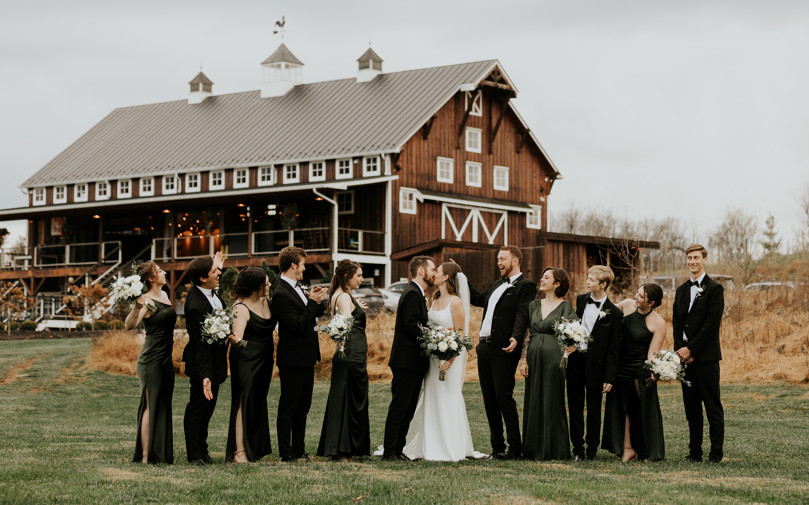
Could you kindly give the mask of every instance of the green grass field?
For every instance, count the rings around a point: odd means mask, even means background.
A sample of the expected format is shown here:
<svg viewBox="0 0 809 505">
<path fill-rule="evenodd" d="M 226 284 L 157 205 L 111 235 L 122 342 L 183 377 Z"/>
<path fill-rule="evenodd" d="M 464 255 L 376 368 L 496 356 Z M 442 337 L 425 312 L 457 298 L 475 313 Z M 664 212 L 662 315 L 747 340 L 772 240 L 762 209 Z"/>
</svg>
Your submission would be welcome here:
<svg viewBox="0 0 809 505">
<path fill-rule="evenodd" d="M 321 460 L 311 464 L 284 464 L 274 454 L 255 464 L 200 467 L 186 465 L 182 418 L 188 391 L 188 379 L 177 377 L 174 399 L 175 466 L 148 466 L 130 463 L 134 448 L 138 391 L 138 379 L 89 371 L 82 365 L 91 345 L 87 339 L 0 341 L 0 503 L 174 503 L 178 504 L 307 503 L 650 503 L 673 504 L 732 503 L 809 503 L 809 388 L 792 385 L 725 385 L 723 391 L 726 419 L 726 461 L 719 465 L 677 463 L 687 449 L 687 432 L 678 386 L 668 384 L 660 386 L 668 462 L 623 464 L 603 450 L 593 462 L 468 461 L 459 463 L 388 462 L 372 457 L 345 464 Z M 488 430 L 477 383 L 468 383 L 464 390 L 475 447 L 488 453 Z M 223 462 L 230 398 L 228 381 L 222 391 L 212 423 L 210 441 L 213 457 Z M 381 444 L 385 414 L 390 397 L 388 384 L 371 384 L 371 444 Z M 309 419 L 307 448 L 315 453 L 329 382 L 321 381 L 315 384 L 315 397 Z M 273 382 L 270 393 L 272 426 L 279 389 L 278 382 Z M 521 405 L 523 383 L 519 382 L 516 394 Z"/>
</svg>

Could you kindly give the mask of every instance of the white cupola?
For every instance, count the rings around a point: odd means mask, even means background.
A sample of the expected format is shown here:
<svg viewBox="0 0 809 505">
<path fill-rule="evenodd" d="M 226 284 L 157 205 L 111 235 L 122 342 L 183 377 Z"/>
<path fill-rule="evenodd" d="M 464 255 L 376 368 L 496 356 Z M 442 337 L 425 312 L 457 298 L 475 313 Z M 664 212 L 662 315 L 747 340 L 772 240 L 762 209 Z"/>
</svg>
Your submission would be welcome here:
<svg viewBox="0 0 809 505">
<path fill-rule="evenodd" d="M 212 87 L 213 83 L 201 70 L 190 82 L 189 80 L 190 90 L 188 100 L 188 104 L 199 104 L 212 95 Z"/>
<path fill-rule="evenodd" d="M 263 98 L 283 96 L 291 89 L 295 86 L 303 83 L 303 63 L 295 57 L 283 42 L 262 64 L 262 79 L 260 96 Z"/>
<path fill-rule="evenodd" d="M 378 75 L 382 73 L 382 58 L 369 47 L 365 53 L 357 59 L 358 63 L 358 71 L 356 79 L 357 82 L 366 82 L 371 81 Z"/>
</svg>

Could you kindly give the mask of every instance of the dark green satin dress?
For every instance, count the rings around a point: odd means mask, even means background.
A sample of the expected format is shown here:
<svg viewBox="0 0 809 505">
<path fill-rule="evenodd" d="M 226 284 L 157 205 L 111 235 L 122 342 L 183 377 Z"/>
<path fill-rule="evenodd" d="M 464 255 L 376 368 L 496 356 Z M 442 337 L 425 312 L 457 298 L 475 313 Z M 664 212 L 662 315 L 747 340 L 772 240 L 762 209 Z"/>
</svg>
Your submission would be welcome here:
<svg viewBox="0 0 809 505">
<path fill-rule="evenodd" d="M 332 359 L 332 377 L 317 454 L 319 456 L 364 456 L 370 454 L 370 433 L 368 407 L 369 403 L 368 395 L 369 383 L 366 365 L 367 360 L 366 315 L 362 308 L 357 305 L 351 315 L 355 320 L 345 347 L 345 358 L 339 358 L 336 351 Z"/>
<path fill-rule="evenodd" d="M 143 454 L 142 442 L 140 437 L 143 414 L 148 402 L 149 416 L 149 436 L 148 463 L 173 463 L 172 398 L 175 378 L 175 374 L 172 356 L 174 329 L 177 316 L 171 305 L 154 300 L 157 311 L 142 321 L 146 334 L 144 343 L 137 359 L 137 372 L 140 384 L 141 398 L 138 410 L 136 444 L 133 462 L 141 462 Z"/>
<path fill-rule="evenodd" d="M 639 459 L 655 461 L 665 459 L 665 448 L 662 421 L 656 382 L 645 383 L 652 374 L 644 366 L 653 334 L 646 325 L 646 314 L 642 315 L 636 311 L 622 319 L 623 335 L 615 386 L 607 396 L 602 448 L 620 456 L 623 451 L 626 415 L 629 415 L 631 443 L 633 448 L 638 454 Z"/>
<path fill-rule="evenodd" d="M 267 399 L 273 371 L 273 334 L 277 321 L 272 317 L 266 319 L 248 310 L 250 318 L 245 328 L 243 339 L 248 342 L 245 347 L 231 344 L 229 353 L 232 397 L 226 454 L 226 461 L 233 461 L 236 447 L 235 429 L 237 412 L 241 404 L 242 410 L 242 426 L 246 456 L 249 461 L 256 461 L 272 452 Z"/>
<path fill-rule="evenodd" d="M 527 362 L 530 372 L 526 380 L 523 419 L 523 456 L 528 459 L 541 460 L 561 460 L 570 459 L 569 431 L 565 403 L 565 370 L 559 367 L 563 354 L 555 336 L 554 325 L 560 319 L 578 320 L 573 306 L 565 300 L 543 320 L 541 312 L 541 300 L 536 299 L 528 307 L 530 341 L 527 351 Z"/>
</svg>

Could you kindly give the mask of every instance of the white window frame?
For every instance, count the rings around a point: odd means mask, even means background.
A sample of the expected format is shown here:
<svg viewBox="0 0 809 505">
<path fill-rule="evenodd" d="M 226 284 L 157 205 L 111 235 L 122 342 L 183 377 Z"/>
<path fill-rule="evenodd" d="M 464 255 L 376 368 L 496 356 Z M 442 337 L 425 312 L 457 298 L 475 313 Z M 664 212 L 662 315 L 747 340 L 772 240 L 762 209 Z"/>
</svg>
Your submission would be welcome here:
<svg viewBox="0 0 809 505">
<path fill-rule="evenodd" d="M 198 172 L 193 172 L 191 173 L 187 173 L 185 177 L 185 192 L 190 193 L 201 192 L 201 174 Z"/>
<path fill-rule="evenodd" d="M 111 191 L 110 185 L 108 181 L 96 181 L 95 186 L 95 201 L 104 200 L 108 200 L 110 197 L 110 189 Z M 105 190 L 103 194 L 101 190 L 102 186 Z"/>
<path fill-rule="evenodd" d="M 363 158 L 363 177 L 373 176 L 381 174 L 381 160 L 379 156 L 367 156 Z M 372 165 L 371 160 L 374 160 L 375 169 L 370 168 Z"/>
<path fill-rule="evenodd" d="M 477 162 L 467 161 L 466 164 L 465 176 L 466 185 L 470 187 L 482 187 L 482 163 Z M 470 176 L 470 169 L 476 168 L 478 175 L 478 180 L 476 181 L 472 180 Z"/>
<path fill-rule="evenodd" d="M 531 229 L 541 229 L 542 206 L 534 205 L 529 205 L 532 209 L 530 213 L 526 213 L 526 228 Z"/>
<path fill-rule="evenodd" d="M 132 183 L 131 179 L 125 179 L 121 180 L 118 180 L 117 185 L 117 198 L 130 198 L 132 195 Z M 127 191 L 123 191 L 123 187 L 125 183 L 127 186 Z"/>
<path fill-rule="evenodd" d="M 67 199 L 67 191 L 66 186 L 55 186 L 53 189 L 53 204 L 61 204 L 66 203 Z M 61 197 L 58 196 L 60 189 L 61 191 Z"/>
<path fill-rule="evenodd" d="M 442 157 L 437 157 L 437 161 L 436 168 L 437 171 L 436 176 L 438 182 L 454 184 L 454 159 L 450 158 Z M 442 176 L 442 164 L 448 164 L 449 174 L 448 176 Z"/>
<path fill-rule="evenodd" d="M 284 184 L 291 183 L 300 183 L 300 168 L 299 164 L 284 164 L 283 167 L 283 176 Z"/>
<path fill-rule="evenodd" d="M 339 209 L 339 205 L 340 201 L 339 198 L 344 195 L 348 196 L 350 200 L 350 209 L 343 210 L 337 210 L 339 215 L 343 215 L 354 214 L 355 205 L 354 192 L 352 189 L 347 191 L 338 191 L 335 196 L 335 200 L 338 204 L 338 209 Z"/>
<path fill-rule="evenodd" d="M 493 189 L 499 191 L 509 191 L 510 179 L 509 174 L 510 168 L 505 166 L 494 165 L 493 170 Z M 498 184 L 498 172 L 505 172 L 505 184 Z"/>
<path fill-rule="evenodd" d="M 399 193 L 399 212 L 403 214 L 408 214 L 417 215 L 417 190 L 406 188 L 400 188 Z"/>
<path fill-rule="evenodd" d="M 309 163 L 309 181 L 311 182 L 326 181 L 326 165 L 325 161 L 316 161 Z M 316 176 L 315 171 L 316 166 L 320 168 L 321 174 Z"/>
<path fill-rule="evenodd" d="M 178 181 L 179 179 L 176 175 L 171 174 L 162 176 L 162 195 L 177 194 L 178 192 Z M 173 181 L 173 187 L 170 188 L 168 182 Z"/>
<path fill-rule="evenodd" d="M 275 171 L 273 166 L 258 167 L 258 186 L 270 186 L 274 184 L 275 176 Z"/>
<path fill-rule="evenodd" d="M 154 196 L 154 177 L 142 177 L 139 181 L 139 196 Z M 148 181 L 149 189 L 144 189 Z"/>
<path fill-rule="evenodd" d="M 480 117 L 483 115 L 482 108 L 482 90 L 477 90 L 474 96 L 470 113 L 471 116 L 476 116 Z M 469 101 L 472 96 L 473 92 L 467 91 L 465 93 L 465 110 L 469 108 Z"/>
<path fill-rule="evenodd" d="M 74 186 L 74 202 L 87 202 L 89 195 L 89 188 L 87 183 L 76 183 Z"/>
<path fill-rule="evenodd" d="M 482 152 L 482 130 L 478 128 L 467 127 L 465 131 L 465 146 L 467 152 L 480 153 Z"/>
<path fill-rule="evenodd" d="M 233 176 L 233 187 L 237 189 L 240 188 L 244 188 L 249 187 L 249 168 L 243 168 L 241 169 L 235 169 Z M 244 181 L 239 183 L 239 178 L 240 174 L 244 176 Z"/>
<path fill-rule="evenodd" d="M 353 177 L 353 159 L 338 159 L 335 164 L 335 175 L 336 179 L 348 179 Z M 346 164 L 348 171 L 347 173 L 341 174 L 341 164 Z"/>
<path fill-rule="evenodd" d="M 209 181 L 209 191 L 218 190 L 225 190 L 225 174 L 224 170 L 219 170 L 217 171 L 212 171 L 208 173 Z M 220 179 L 218 183 L 215 184 L 215 179 L 218 177 Z"/>
<path fill-rule="evenodd" d="M 46 188 L 42 187 L 33 188 L 33 205 L 37 206 L 46 204 Z"/>
</svg>

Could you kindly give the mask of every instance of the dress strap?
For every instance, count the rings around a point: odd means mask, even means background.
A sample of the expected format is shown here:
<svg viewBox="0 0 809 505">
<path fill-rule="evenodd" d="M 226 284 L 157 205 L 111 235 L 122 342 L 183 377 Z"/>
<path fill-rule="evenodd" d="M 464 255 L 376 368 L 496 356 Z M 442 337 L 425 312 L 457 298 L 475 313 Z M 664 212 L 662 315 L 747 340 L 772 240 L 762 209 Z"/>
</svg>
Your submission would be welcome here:
<svg viewBox="0 0 809 505">
<path fill-rule="evenodd" d="M 335 297 L 334 302 L 331 313 L 333 317 L 335 313 L 335 312 L 337 308 L 337 302 L 343 294 L 348 295 L 353 305 L 356 307 L 356 303 L 350 293 L 343 291 L 342 293 L 338 294 L 336 298 Z"/>
</svg>

